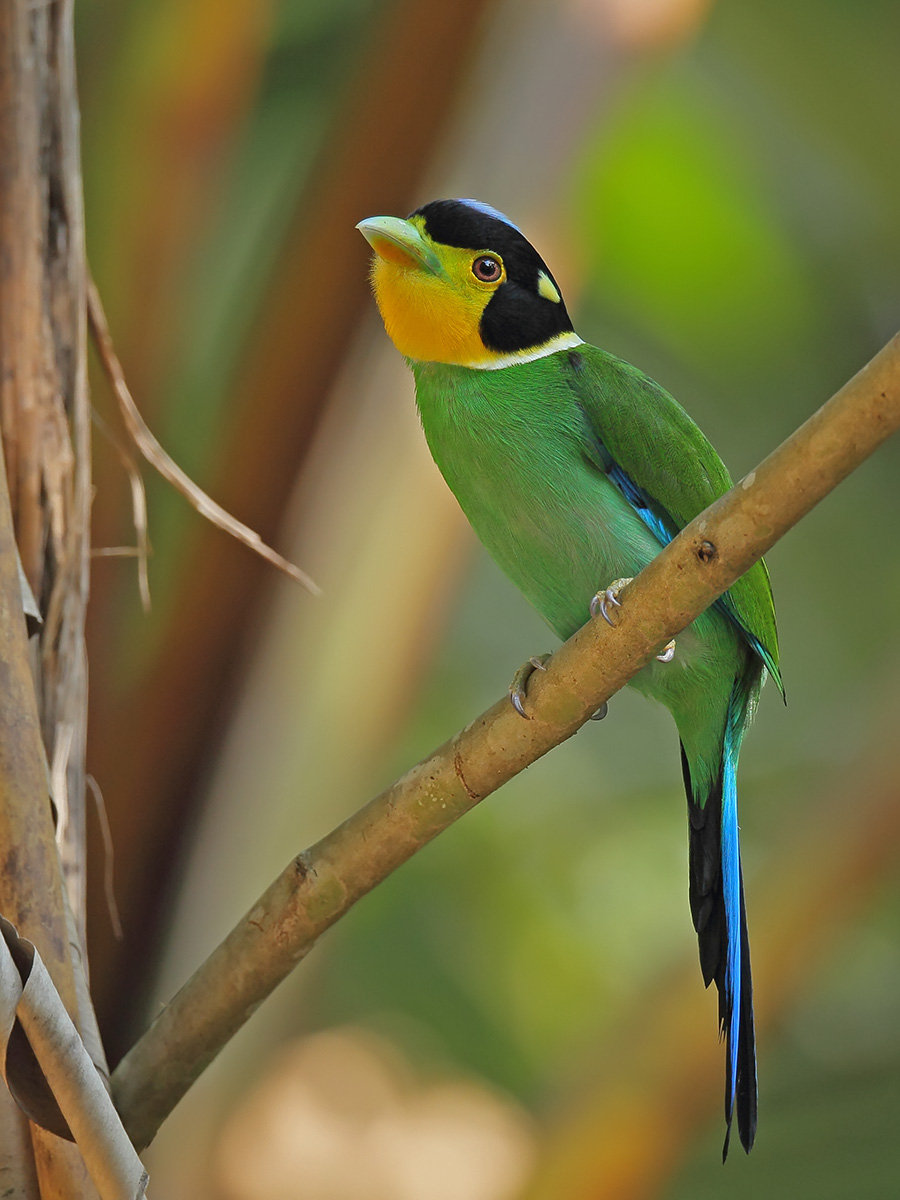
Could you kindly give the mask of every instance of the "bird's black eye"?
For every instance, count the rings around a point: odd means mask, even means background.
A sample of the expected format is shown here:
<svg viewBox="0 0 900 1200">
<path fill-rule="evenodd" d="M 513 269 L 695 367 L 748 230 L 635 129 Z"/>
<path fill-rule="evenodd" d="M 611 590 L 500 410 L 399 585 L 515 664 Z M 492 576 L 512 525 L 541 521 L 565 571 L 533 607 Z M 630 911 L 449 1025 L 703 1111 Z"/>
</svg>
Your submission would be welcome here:
<svg viewBox="0 0 900 1200">
<path fill-rule="evenodd" d="M 496 282 L 501 278 L 503 269 L 502 264 L 496 257 L 484 255 L 475 259 L 472 265 L 472 272 L 479 281 L 490 283 Z"/>
</svg>

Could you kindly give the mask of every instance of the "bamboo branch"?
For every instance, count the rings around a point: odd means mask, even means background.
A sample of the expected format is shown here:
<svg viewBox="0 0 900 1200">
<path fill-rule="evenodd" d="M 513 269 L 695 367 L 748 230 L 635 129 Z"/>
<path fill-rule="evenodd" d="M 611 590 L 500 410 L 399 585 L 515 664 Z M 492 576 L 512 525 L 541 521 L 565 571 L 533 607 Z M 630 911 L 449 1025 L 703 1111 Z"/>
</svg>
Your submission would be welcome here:
<svg viewBox="0 0 900 1200">
<path fill-rule="evenodd" d="M 309 850 L 297 856 L 155 1020 L 113 1073 L 113 1094 L 127 1130 L 138 1149 L 143 1148 L 190 1085 L 261 1002 L 313 946 L 317 938 L 369 890 L 492 791 L 572 734 L 666 642 L 689 624 L 900 425 L 900 333 L 876 357 L 758 467 L 683 530 L 631 584 L 615 630 L 600 620 L 590 621 L 560 648 L 529 690 L 530 720 L 521 720 L 505 697 Z"/>
</svg>

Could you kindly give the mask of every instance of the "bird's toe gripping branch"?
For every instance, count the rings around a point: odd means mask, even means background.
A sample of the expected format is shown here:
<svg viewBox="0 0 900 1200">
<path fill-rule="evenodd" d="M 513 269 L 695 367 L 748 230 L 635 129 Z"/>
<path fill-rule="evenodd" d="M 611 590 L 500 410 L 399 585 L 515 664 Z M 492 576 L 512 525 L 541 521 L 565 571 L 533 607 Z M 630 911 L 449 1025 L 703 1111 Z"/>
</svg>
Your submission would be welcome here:
<svg viewBox="0 0 900 1200">
<path fill-rule="evenodd" d="M 632 577 L 625 577 L 614 580 L 605 590 L 597 592 L 590 602 L 590 611 L 592 618 L 601 615 L 610 626 L 614 627 L 615 623 L 610 612 L 610 606 L 621 607 L 622 602 L 619 598 L 620 593 L 632 582 Z"/>
<path fill-rule="evenodd" d="M 525 709 L 525 703 L 528 681 L 535 670 L 546 670 L 546 663 L 552 656 L 548 653 L 534 656 L 517 669 L 509 686 L 510 701 L 520 716 L 526 719 L 531 719 Z"/>
<path fill-rule="evenodd" d="M 671 662 L 675 655 L 676 643 L 675 639 L 671 639 L 666 644 L 661 653 L 655 656 L 660 663 L 667 663 Z"/>
<path fill-rule="evenodd" d="M 626 586 L 632 582 L 631 576 L 614 580 L 606 589 L 595 594 L 590 603 L 590 612 L 592 617 L 601 616 L 612 627 L 616 627 L 610 611 L 610 606 L 617 608 L 622 606 L 622 601 L 618 598 Z M 672 661 L 675 655 L 676 643 L 675 639 L 671 639 L 656 657 L 661 663 L 668 663 Z M 595 714 L 596 720 L 600 718 Z"/>
<path fill-rule="evenodd" d="M 528 681 L 535 670 L 546 670 L 546 662 L 552 657 L 549 653 L 537 656 L 533 656 L 516 671 L 509 687 L 510 700 L 519 715 L 526 719 L 531 719 L 525 708 Z M 602 720 L 608 714 L 608 705 L 605 701 L 592 715 L 590 719 L 595 720 Z"/>
</svg>

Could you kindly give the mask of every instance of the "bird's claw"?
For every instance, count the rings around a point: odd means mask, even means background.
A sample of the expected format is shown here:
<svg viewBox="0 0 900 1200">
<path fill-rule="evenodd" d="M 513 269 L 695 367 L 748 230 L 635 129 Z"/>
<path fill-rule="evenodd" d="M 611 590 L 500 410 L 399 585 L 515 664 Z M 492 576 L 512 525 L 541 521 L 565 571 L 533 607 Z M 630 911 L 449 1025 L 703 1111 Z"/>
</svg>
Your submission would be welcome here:
<svg viewBox="0 0 900 1200">
<path fill-rule="evenodd" d="M 622 590 L 633 580 L 629 577 L 614 580 L 604 591 L 599 591 L 592 599 L 590 603 L 590 611 L 592 618 L 601 615 L 610 626 L 615 626 L 607 606 L 621 607 L 622 602 L 618 597 Z"/>
<path fill-rule="evenodd" d="M 531 719 L 525 708 L 525 703 L 528 681 L 535 670 L 546 670 L 546 663 L 551 656 L 550 654 L 534 655 L 516 671 L 509 686 L 509 694 L 511 702 L 516 711 L 525 719 Z"/>
<path fill-rule="evenodd" d="M 660 654 L 656 654 L 656 659 L 662 663 L 668 663 L 672 661 L 674 657 L 676 648 L 676 643 L 675 639 L 671 639 L 665 646 Z"/>
</svg>

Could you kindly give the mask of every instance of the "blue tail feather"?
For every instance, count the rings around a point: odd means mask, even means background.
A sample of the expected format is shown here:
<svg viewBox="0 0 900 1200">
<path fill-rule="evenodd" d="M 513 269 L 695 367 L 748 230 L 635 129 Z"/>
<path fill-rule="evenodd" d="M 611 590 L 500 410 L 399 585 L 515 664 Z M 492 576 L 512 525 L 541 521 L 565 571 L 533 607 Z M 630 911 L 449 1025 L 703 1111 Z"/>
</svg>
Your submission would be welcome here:
<svg viewBox="0 0 900 1200">
<path fill-rule="evenodd" d="M 726 1045 L 725 1113 L 727 1128 L 722 1158 L 727 1157 L 732 1121 L 736 1114 L 740 1141 L 748 1152 L 754 1141 L 757 1115 L 756 1063 L 750 962 L 740 856 L 736 777 L 740 747 L 756 679 L 738 679 L 730 697 L 724 733 L 721 767 L 717 780 L 704 796 L 694 794 L 688 761 L 682 746 L 682 758 L 690 821 L 690 894 L 692 913 L 699 940 L 701 966 L 706 985 L 715 981 L 719 995 L 719 1017 Z"/>
<path fill-rule="evenodd" d="M 723 901 L 725 906 L 726 946 L 725 985 L 727 1001 L 727 1040 L 729 1055 L 730 1084 L 726 1089 L 726 1120 L 731 1123 L 733 1102 L 737 1087 L 740 1005 L 735 999 L 741 995 L 741 875 L 737 797 L 737 760 L 739 749 L 739 735 L 735 746 L 730 718 L 725 733 L 723 752 L 722 779 L 721 855 Z"/>
</svg>

